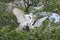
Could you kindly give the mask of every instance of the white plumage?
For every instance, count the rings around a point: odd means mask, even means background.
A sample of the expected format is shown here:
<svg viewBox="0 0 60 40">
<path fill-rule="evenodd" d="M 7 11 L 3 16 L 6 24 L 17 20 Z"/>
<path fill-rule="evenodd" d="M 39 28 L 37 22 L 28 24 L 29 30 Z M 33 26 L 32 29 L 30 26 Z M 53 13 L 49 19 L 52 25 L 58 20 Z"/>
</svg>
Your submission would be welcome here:
<svg viewBox="0 0 60 40">
<path fill-rule="evenodd" d="M 26 20 L 24 14 L 25 16 L 24 12 L 16 8 L 15 9 L 14 7 L 13 12 L 17 19 L 18 23 L 24 23 L 26 21 L 28 20 Z"/>
</svg>

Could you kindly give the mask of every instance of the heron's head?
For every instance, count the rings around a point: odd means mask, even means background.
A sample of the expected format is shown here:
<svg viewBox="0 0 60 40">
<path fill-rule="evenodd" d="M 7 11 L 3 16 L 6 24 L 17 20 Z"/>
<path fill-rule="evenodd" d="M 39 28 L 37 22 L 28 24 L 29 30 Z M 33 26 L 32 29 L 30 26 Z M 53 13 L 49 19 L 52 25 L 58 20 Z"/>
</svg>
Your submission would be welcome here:
<svg viewBox="0 0 60 40">
<path fill-rule="evenodd" d="M 30 15 L 31 19 L 35 19 L 35 17 L 37 16 L 32 13 L 30 13 Z"/>
</svg>

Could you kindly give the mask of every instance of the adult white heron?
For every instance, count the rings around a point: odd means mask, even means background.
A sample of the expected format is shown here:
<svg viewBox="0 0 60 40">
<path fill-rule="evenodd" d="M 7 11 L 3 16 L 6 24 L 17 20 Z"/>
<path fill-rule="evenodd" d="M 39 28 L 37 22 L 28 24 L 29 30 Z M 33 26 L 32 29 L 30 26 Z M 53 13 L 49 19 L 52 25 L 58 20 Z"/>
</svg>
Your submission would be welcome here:
<svg viewBox="0 0 60 40">
<path fill-rule="evenodd" d="M 16 32 L 18 30 L 27 29 L 25 30 L 33 29 L 35 27 L 40 27 L 42 25 L 43 21 L 45 21 L 48 17 L 47 16 L 40 19 L 36 20 L 37 17 L 31 13 L 29 14 L 25 14 L 24 11 L 21 10 L 15 7 L 13 7 L 12 10 L 12 11 L 16 17 L 17 19 L 18 24 L 19 22 L 19 27 L 16 28 Z M 12 4 L 9 5 L 11 9 L 11 6 L 13 6 Z"/>
</svg>

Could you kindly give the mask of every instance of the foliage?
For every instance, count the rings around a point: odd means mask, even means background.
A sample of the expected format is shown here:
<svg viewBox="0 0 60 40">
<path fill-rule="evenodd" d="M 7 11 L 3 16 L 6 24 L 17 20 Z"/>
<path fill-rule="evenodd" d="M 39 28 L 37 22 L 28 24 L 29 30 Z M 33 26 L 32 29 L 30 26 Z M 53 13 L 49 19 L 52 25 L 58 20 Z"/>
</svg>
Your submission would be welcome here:
<svg viewBox="0 0 60 40">
<path fill-rule="evenodd" d="M 53 12 L 56 11 L 59 13 L 60 13 L 60 3 L 57 2 L 57 0 L 53 0 L 51 1 L 47 1 L 43 11 Z"/>
<path fill-rule="evenodd" d="M 0 2 L 10 2 L 15 0 L 0 0 Z"/>
<path fill-rule="evenodd" d="M 60 38 L 60 28 L 54 27 L 51 28 L 47 27 L 46 26 L 43 30 L 43 27 L 37 28 L 34 29 L 29 31 L 30 32 L 24 31 L 17 32 L 11 29 L 11 27 L 6 26 L 1 29 L 0 30 L 0 40 L 60 40 L 59 36 Z"/>
</svg>

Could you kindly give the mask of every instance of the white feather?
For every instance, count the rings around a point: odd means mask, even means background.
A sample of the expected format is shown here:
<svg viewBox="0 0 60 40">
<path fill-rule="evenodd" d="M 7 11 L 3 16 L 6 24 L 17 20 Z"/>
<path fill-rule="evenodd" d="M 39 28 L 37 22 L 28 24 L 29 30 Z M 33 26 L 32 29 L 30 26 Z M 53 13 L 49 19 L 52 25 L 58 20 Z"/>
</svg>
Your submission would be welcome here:
<svg viewBox="0 0 60 40">
<path fill-rule="evenodd" d="M 45 17 L 44 17 L 40 19 L 38 19 L 34 25 L 30 27 L 30 29 L 34 29 L 34 27 L 40 27 L 44 21 L 49 17 L 47 16 Z"/>
<path fill-rule="evenodd" d="M 49 17 L 47 16 L 45 17 L 44 17 L 40 19 L 38 19 L 34 25 L 34 26 L 39 27 L 41 26 L 44 21 Z"/>
<path fill-rule="evenodd" d="M 14 7 L 13 12 L 15 15 L 17 19 L 18 23 L 22 23 L 26 21 L 27 21 L 24 15 L 25 15 L 24 12 L 16 8 L 15 9 Z"/>
</svg>

